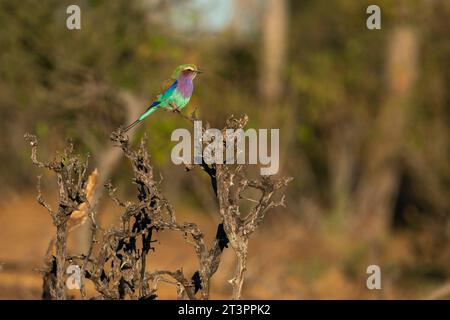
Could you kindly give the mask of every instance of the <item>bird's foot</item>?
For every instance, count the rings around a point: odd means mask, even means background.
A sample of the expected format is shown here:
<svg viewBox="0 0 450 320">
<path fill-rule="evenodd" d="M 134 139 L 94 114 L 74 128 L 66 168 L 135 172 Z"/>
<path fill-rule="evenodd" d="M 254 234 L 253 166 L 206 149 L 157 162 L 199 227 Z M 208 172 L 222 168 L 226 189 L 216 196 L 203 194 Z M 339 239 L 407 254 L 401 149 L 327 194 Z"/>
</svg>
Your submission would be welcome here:
<svg viewBox="0 0 450 320">
<path fill-rule="evenodd" d="M 175 112 L 179 113 L 181 112 L 179 108 L 174 104 L 173 103 L 169 103 L 170 107 L 171 105 L 172 111 L 172 112 L 176 113 Z"/>
</svg>

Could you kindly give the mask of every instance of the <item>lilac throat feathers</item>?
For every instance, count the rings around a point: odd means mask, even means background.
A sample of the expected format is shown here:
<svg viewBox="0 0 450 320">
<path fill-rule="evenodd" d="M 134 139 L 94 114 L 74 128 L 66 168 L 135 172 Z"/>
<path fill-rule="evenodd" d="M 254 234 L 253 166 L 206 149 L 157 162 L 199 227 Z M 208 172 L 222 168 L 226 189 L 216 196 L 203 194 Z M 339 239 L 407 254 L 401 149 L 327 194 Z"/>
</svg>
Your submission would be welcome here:
<svg viewBox="0 0 450 320">
<path fill-rule="evenodd" d="M 187 98 L 191 96 L 193 91 L 193 82 L 191 74 L 182 72 L 184 73 L 181 73 L 178 79 L 178 84 L 177 88 L 183 96 L 183 97 Z"/>
</svg>

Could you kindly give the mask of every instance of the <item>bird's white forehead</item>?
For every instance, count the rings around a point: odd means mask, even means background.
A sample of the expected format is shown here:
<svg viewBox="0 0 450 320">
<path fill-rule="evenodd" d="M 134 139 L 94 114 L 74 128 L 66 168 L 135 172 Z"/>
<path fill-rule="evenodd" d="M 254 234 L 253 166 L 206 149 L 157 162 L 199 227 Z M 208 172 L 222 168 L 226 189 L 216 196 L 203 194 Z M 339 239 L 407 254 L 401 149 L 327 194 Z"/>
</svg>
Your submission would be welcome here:
<svg viewBox="0 0 450 320">
<path fill-rule="evenodd" d="M 184 66 L 183 65 L 183 70 L 194 71 L 198 70 L 196 69 L 198 68 L 194 65 L 189 64 Z"/>
</svg>

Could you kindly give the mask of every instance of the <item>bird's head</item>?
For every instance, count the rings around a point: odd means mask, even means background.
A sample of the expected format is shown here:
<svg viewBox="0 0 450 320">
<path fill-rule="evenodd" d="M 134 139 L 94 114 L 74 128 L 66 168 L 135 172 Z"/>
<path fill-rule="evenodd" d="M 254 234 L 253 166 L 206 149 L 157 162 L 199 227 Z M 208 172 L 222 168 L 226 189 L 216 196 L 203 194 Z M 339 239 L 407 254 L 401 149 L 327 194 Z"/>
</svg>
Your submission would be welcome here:
<svg viewBox="0 0 450 320">
<path fill-rule="evenodd" d="M 197 74 L 202 73 L 202 71 L 198 69 L 196 65 L 192 64 L 182 64 L 177 67 L 172 74 L 171 78 L 175 80 L 179 78 L 181 75 L 185 75 L 189 76 L 193 79 L 195 78 Z"/>
</svg>

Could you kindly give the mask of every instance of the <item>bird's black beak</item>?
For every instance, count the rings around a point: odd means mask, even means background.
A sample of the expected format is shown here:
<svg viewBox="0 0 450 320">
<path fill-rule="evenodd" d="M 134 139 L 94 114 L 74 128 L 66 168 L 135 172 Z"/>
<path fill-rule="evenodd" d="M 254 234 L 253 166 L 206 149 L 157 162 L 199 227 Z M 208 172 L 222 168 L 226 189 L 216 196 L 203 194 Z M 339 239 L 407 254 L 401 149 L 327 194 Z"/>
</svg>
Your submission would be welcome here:
<svg viewBox="0 0 450 320">
<path fill-rule="evenodd" d="M 199 69 L 197 69 L 196 72 L 198 74 L 200 74 L 204 72 L 203 70 Z"/>
</svg>

